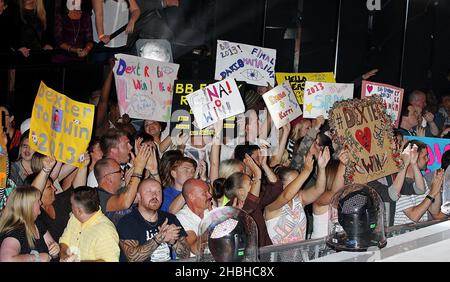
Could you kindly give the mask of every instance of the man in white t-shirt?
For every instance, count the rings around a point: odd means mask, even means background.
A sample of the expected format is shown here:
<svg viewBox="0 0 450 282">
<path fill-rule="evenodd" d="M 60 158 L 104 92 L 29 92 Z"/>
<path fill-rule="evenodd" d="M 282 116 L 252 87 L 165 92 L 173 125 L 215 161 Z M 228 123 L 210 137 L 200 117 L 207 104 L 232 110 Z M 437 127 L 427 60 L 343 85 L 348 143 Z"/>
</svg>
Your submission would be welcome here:
<svg viewBox="0 0 450 282">
<path fill-rule="evenodd" d="M 176 214 L 176 216 L 187 233 L 187 241 L 190 247 L 192 253 L 196 254 L 198 253 L 197 246 L 197 241 L 198 231 L 201 221 L 208 212 L 211 207 L 211 200 L 212 196 L 209 192 L 209 187 L 207 183 L 198 179 L 189 179 L 184 184 L 182 190 L 182 194 L 187 204 Z"/>
</svg>

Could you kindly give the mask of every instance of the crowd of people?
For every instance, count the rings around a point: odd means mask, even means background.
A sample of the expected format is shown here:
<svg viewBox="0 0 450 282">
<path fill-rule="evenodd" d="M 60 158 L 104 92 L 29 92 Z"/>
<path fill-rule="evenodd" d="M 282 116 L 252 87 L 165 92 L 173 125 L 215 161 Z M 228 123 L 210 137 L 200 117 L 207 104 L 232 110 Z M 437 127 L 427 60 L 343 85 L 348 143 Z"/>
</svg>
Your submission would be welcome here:
<svg viewBox="0 0 450 282">
<path fill-rule="evenodd" d="M 350 159 L 348 150 L 339 148 L 330 137 L 331 128 L 322 116 L 313 119 L 299 118 L 277 130 L 261 97 L 270 87 L 248 87 L 244 96 L 246 112 L 238 116 L 238 136 L 225 136 L 222 119 L 212 126 L 213 135 L 197 136 L 171 134 L 166 123 L 153 120 L 132 123 L 127 115 L 121 115 L 112 91 L 114 78 L 111 67 L 106 76 L 96 107 L 93 136 L 80 168 L 58 162 L 53 156 L 46 156 L 34 151 L 29 144 L 30 119 L 18 123 L 12 108 L 7 105 L 0 106 L 5 119 L 4 128 L 9 161 L 7 187 L 2 190 L 0 201 L 0 261 L 46 262 L 105 261 L 167 261 L 199 255 L 199 225 L 211 210 L 225 206 L 237 207 L 247 212 L 257 223 L 259 247 L 282 244 L 324 237 L 328 234 L 328 223 L 337 214 L 331 205 L 333 196 L 344 188 L 345 168 Z M 442 169 L 424 176 L 429 157 L 426 145 L 419 141 L 407 141 L 404 136 L 448 137 L 450 130 L 450 95 L 444 95 L 440 106 L 433 93 L 416 90 L 404 96 L 400 127 L 395 130 L 395 143 L 401 150 L 402 166 L 398 172 L 366 184 L 378 192 L 386 207 L 386 225 L 391 226 L 447 217 L 440 211 L 444 171 L 450 163 L 450 152 L 442 154 Z M 7 37 L 15 48 L 26 58 L 34 48 L 59 48 L 65 51 L 58 60 L 81 60 L 93 49 L 94 37 L 105 44 L 111 44 L 110 31 L 101 22 L 108 19 L 100 4 L 123 5 L 125 1 L 93 1 L 95 29 L 90 17 L 82 12 L 82 0 L 68 1 L 63 13 L 52 23 L 47 22 L 42 0 L 18 0 L 20 32 Z M 126 32 L 131 33 L 137 28 L 136 21 L 142 11 L 178 5 L 178 0 L 149 1 L 129 0 L 127 8 Z M 55 44 L 51 47 L 43 38 L 50 25 L 54 26 Z M 0 12 L 5 13 L 13 4 L 12 0 L 0 0 Z M 376 72 L 362 78 L 367 79 Z"/>
<path fill-rule="evenodd" d="M 234 143 L 223 136 L 223 120 L 214 124 L 214 135 L 201 137 L 193 136 L 160 137 L 166 123 L 148 120 L 137 130 L 121 116 L 112 114 L 117 110 L 110 107 L 105 117 L 111 128 L 104 129 L 102 116 L 96 115 L 96 132 L 86 153 L 81 168 L 76 168 L 34 151 L 29 146 L 29 119 L 23 123 L 20 130 L 14 128 L 14 114 L 4 105 L 0 110 L 5 113 L 7 146 L 11 163 L 7 188 L 3 194 L 0 221 L 0 261 L 165 261 L 198 255 L 198 234 L 200 222 L 213 209 L 225 206 L 234 206 L 248 212 L 257 224 L 259 246 L 284 244 L 327 236 L 329 220 L 336 216 L 336 210 L 330 206 L 333 196 L 344 188 L 345 165 L 350 161 L 347 149 L 338 150 L 329 135 L 330 129 L 325 118 L 307 119 L 300 118 L 293 127 L 289 124 L 279 129 L 269 127 L 265 134 L 275 134 L 275 141 L 268 145 L 257 140 L 271 140 L 270 136 L 261 136 L 258 131 L 262 124 L 259 119 L 246 119 L 254 124 L 246 124 L 242 141 Z M 450 161 L 450 155 L 447 151 L 442 157 L 442 169 L 423 177 L 429 158 L 426 145 L 418 140 L 408 141 L 402 137 L 408 134 L 425 136 L 427 127 L 422 127 L 422 118 L 440 134 L 445 134 L 446 127 L 437 125 L 435 116 L 426 109 L 425 94 L 414 90 L 406 99 L 401 124 L 397 131 L 396 144 L 403 147 L 401 157 L 403 164 L 399 172 L 367 184 L 377 191 L 386 205 L 386 225 L 390 226 L 446 217 L 440 210 L 442 185 L 444 172 Z M 249 107 L 242 117 L 257 115 L 255 110 Z M 233 148 L 232 156 L 222 153 L 224 147 Z M 194 149 L 207 152 L 203 154 L 191 154 Z M 185 155 L 185 147 L 190 147 L 190 158 Z M 271 123 L 267 111 L 261 111 L 267 120 Z M 204 157 L 195 160 L 192 155 Z"/>
</svg>

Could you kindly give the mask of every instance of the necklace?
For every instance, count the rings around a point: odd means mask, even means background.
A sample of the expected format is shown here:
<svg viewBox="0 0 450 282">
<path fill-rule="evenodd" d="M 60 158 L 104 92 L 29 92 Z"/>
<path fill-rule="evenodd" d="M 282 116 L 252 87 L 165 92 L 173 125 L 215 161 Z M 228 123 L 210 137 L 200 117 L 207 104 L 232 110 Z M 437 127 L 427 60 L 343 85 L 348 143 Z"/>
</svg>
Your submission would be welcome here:
<svg viewBox="0 0 450 282">
<path fill-rule="evenodd" d="M 71 19 L 70 21 L 71 21 L 73 29 L 73 31 L 75 35 L 74 34 L 73 40 L 73 44 L 75 45 L 77 41 L 77 40 L 80 30 L 81 24 L 79 19 L 78 22 L 78 27 L 76 33 L 75 33 L 75 29 L 74 20 Z"/>
<path fill-rule="evenodd" d="M 152 222 L 144 218 L 144 219 L 147 224 L 148 225 L 152 228 L 156 228 L 158 224 L 158 216 L 156 213 L 156 217 L 154 222 Z"/>
<path fill-rule="evenodd" d="M 27 171 L 22 162 L 22 160 L 20 160 L 20 164 L 24 172 L 24 174 L 27 176 L 31 174 Z"/>
</svg>

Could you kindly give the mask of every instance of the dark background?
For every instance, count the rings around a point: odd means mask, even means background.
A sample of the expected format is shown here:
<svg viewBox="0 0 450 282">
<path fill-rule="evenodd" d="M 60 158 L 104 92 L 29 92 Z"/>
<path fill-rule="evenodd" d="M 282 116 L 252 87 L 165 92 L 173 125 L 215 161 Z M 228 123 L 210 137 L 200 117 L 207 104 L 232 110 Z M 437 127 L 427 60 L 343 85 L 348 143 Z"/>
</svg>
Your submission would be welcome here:
<svg viewBox="0 0 450 282">
<path fill-rule="evenodd" d="M 276 71 L 293 72 L 296 64 L 299 72 L 316 72 L 335 71 L 337 82 L 351 82 L 362 74 L 374 68 L 379 68 L 379 73 L 370 80 L 404 87 L 407 93 L 415 89 L 432 90 L 438 96 L 450 92 L 450 84 L 447 78 L 450 67 L 450 1 L 438 0 L 381 0 L 382 11 L 368 11 L 365 0 L 180 0 L 180 6 L 166 9 L 166 17 L 176 36 L 173 46 L 175 62 L 180 64 L 179 79 L 209 80 L 214 78 L 216 43 L 218 39 L 278 49 Z M 101 86 L 102 77 L 83 70 L 83 82 L 73 81 L 70 71 L 63 72 L 63 67 L 40 62 L 39 66 L 27 66 L 29 74 L 21 77 L 33 77 L 35 84 L 42 78 L 51 87 L 77 100 L 87 102 L 92 88 Z M 21 85 L 27 85 L 30 90 L 16 91 L 13 104 L 25 119 L 30 115 L 36 87 L 28 85 L 26 81 L 20 80 Z M 294 62 L 295 38 L 296 30 L 300 35 L 299 47 L 300 53 L 298 62 Z M 1 103 L 7 102 L 6 95 L 1 94 Z M 0 69 L 8 68 L 2 59 Z M 17 66 L 18 71 L 26 72 L 22 66 Z M 407 2 L 409 8 L 406 14 Z"/>
<path fill-rule="evenodd" d="M 378 68 L 380 72 L 370 80 L 401 86 L 408 92 L 415 89 L 427 90 L 432 89 L 438 96 L 450 90 L 447 76 L 450 66 L 450 1 L 438 0 L 381 0 L 382 10 L 370 12 L 366 6 L 366 0 L 237 0 L 197 1 L 184 1 L 178 11 L 182 11 L 184 5 L 195 2 L 199 3 L 200 14 L 206 15 L 201 19 L 209 24 L 204 24 L 206 35 L 202 36 L 205 40 L 209 40 L 208 45 L 212 51 L 212 59 L 215 58 L 215 40 L 220 39 L 268 47 L 277 49 L 277 71 L 289 72 L 294 70 L 294 39 L 286 38 L 286 30 L 300 28 L 301 32 L 299 71 L 308 72 L 335 71 L 336 48 L 338 47 L 337 58 L 336 78 L 338 82 L 351 82 L 357 77 L 371 69 Z M 214 60 L 212 66 L 205 62 L 204 68 L 208 73 L 201 74 L 211 77 L 214 67 Z M 186 75 L 192 75 L 196 72 L 187 70 Z M 410 6 L 406 15 L 407 1 Z M 183 60 L 183 56 L 178 59 Z"/>
</svg>

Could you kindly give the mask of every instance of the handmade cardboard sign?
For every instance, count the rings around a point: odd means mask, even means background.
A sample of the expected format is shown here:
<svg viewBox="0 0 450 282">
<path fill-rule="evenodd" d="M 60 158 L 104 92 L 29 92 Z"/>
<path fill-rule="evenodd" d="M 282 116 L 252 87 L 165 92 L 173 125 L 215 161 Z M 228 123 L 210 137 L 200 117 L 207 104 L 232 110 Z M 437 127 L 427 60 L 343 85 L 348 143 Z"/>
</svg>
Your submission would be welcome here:
<svg viewBox="0 0 450 282">
<path fill-rule="evenodd" d="M 177 136 L 182 131 L 190 131 L 190 135 L 196 136 L 197 135 L 214 135 L 214 130 L 211 128 L 207 128 L 202 130 L 195 126 L 194 122 L 194 116 L 187 100 L 187 96 L 193 92 L 203 88 L 210 84 L 217 82 L 213 80 L 176 80 L 174 83 L 174 94 L 172 102 L 172 110 L 170 128 L 170 132 L 171 136 Z M 234 116 L 224 119 L 223 135 L 231 139 L 237 136 L 236 116 Z M 241 96 L 242 98 L 245 83 L 237 83 Z"/>
<path fill-rule="evenodd" d="M 267 92 L 263 96 L 263 98 L 272 118 L 274 123 L 277 128 L 280 128 L 289 122 L 293 120 L 302 114 L 302 111 L 299 105 L 291 88 L 289 81 L 285 81 L 280 85 Z"/>
<path fill-rule="evenodd" d="M 220 80 L 230 78 L 234 78 L 238 81 L 244 81 L 250 84 L 260 86 L 275 85 L 275 74 L 276 50 L 262 47 L 219 40 L 217 42 L 217 49 L 215 75 L 215 79 Z"/>
<path fill-rule="evenodd" d="M 293 90 L 296 96 L 297 100 L 299 104 L 304 104 L 304 93 L 305 83 L 308 81 L 323 82 L 336 83 L 333 72 L 324 72 L 322 73 L 276 73 L 276 79 L 278 84 L 280 84 L 286 80 L 290 82 L 292 90 Z"/>
<path fill-rule="evenodd" d="M 48 156 L 54 156 L 56 160 L 68 164 L 79 167 L 81 166 L 80 159 L 85 152 L 91 139 L 94 114 L 95 109 L 93 105 L 75 101 L 60 93 L 48 87 L 41 81 L 35 100 L 31 118 L 29 144 L 32 149 Z"/>
<path fill-rule="evenodd" d="M 401 163 L 399 150 L 395 149 L 392 124 L 389 117 L 385 114 L 382 98 L 377 95 L 362 100 L 356 99 L 336 102 L 330 110 L 329 115 L 329 121 L 333 132 L 332 136 L 334 141 L 343 148 L 348 148 L 350 160 L 346 168 L 345 179 L 346 183 L 359 183 L 363 184 L 397 172 Z"/>
<path fill-rule="evenodd" d="M 115 55 L 117 61 L 113 70 L 115 78 L 116 89 L 119 107 L 121 115 L 126 113 L 132 118 L 169 122 L 170 120 L 172 99 L 173 83 L 177 76 L 179 65 L 177 64 L 163 62 L 130 55 L 120 54 Z"/>
<path fill-rule="evenodd" d="M 387 115 L 390 116 L 396 127 L 398 128 L 400 120 L 400 114 L 402 107 L 402 103 L 403 99 L 404 89 L 390 85 L 373 82 L 367 81 L 363 81 L 361 89 L 361 98 L 369 97 L 375 94 L 379 95 L 383 99 L 383 103 L 386 110 Z"/>
<path fill-rule="evenodd" d="M 174 83 L 174 91 L 171 111 L 172 109 L 170 128 L 170 133 L 174 136 L 178 135 L 179 131 L 185 131 L 190 132 L 191 135 L 213 135 L 214 131 L 209 129 L 201 130 L 194 125 L 194 116 L 188 103 L 187 99 L 187 95 L 193 92 L 203 88 L 210 84 L 215 82 L 213 81 L 199 81 L 176 80 Z"/>
<path fill-rule="evenodd" d="M 245 112 L 245 107 L 237 85 L 234 79 L 227 79 L 210 85 L 209 85 L 186 96 L 187 101 L 191 108 L 195 118 L 196 125 L 199 129 L 203 129 L 208 126 L 213 124 L 217 121 Z"/>
<path fill-rule="evenodd" d="M 304 98 L 303 113 L 303 117 L 308 118 L 315 118 L 321 115 L 326 119 L 328 119 L 328 110 L 332 107 L 335 102 L 353 98 L 354 84 L 332 83 L 316 82 L 308 81 L 305 83 Z"/>
<path fill-rule="evenodd" d="M 415 136 L 404 136 L 405 139 L 412 140 L 418 140 L 426 144 L 429 158 L 427 165 L 427 170 L 424 172 L 427 174 L 441 168 L 442 162 L 442 156 L 446 151 L 450 150 L 450 139 L 442 138 L 421 137 Z"/>
</svg>

